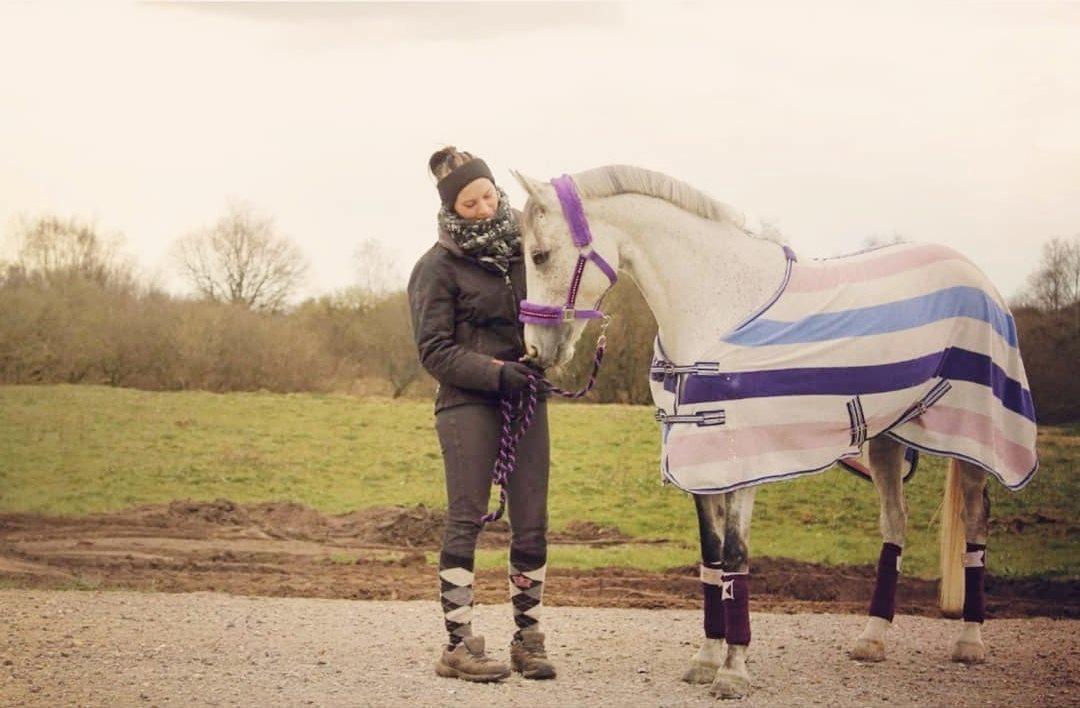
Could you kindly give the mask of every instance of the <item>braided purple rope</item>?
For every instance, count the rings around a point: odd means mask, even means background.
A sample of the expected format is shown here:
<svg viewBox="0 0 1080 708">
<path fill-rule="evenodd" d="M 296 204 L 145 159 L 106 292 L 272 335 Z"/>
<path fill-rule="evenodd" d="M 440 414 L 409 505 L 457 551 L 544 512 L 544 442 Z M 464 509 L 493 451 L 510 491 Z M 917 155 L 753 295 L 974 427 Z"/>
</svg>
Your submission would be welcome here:
<svg viewBox="0 0 1080 708">
<path fill-rule="evenodd" d="M 538 398 L 540 376 L 530 374 L 528 390 L 514 396 L 504 396 L 500 402 L 502 425 L 499 450 L 492 473 L 493 483 L 500 487 L 498 508 L 494 511 L 486 514 L 481 518 L 482 525 L 498 519 L 504 514 L 507 497 L 507 486 L 510 474 L 517 468 L 516 450 L 518 443 L 533 421 Z M 516 431 L 513 424 L 516 411 L 520 420 Z"/>
<path fill-rule="evenodd" d="M 546 379 L 544 381 L 548 391 L 565 398 L 574 399 L 582 398 L 594 388 L 604 356 L 606 348 L 606 335 L 601 334 L 598 339 L 594 359 L 592 371 L 584 387 L 575 392 L 568 391 L 557 386 Z"/>
<path fill-rule="evenodd" d="M 507 497 L 507 487 L 510 475 L 517 469 L 516 451 L 518 443 L 533 422 L 541 384 L 545 387 L 545 391 L 570 399 L 580 399 L 594 388 L 606 348 L 606 337 L 602 332 L 598 339 L 591 373 L 584 387 L 577 391 L 568 391 L 557 386 L 539 375 L 530 375 L 528 389 L 514 396 L 503 396 L 500 402 L 502 421 L 499 450 L 492 472 L 492 482 L 500 487 L 498 508 L 480 518 L 481 525 L 500 519 L 505 511 Z M 519 414 L 519 425 L 515 431 L 513 424 L 515 411 Z"/>
</svg>

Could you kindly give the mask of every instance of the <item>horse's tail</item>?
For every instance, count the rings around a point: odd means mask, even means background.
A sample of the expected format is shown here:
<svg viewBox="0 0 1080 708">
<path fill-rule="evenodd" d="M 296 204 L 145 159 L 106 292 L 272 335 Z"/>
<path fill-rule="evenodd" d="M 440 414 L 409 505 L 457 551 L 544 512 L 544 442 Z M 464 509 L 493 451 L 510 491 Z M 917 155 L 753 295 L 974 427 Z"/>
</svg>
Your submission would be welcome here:
<svg viewBox="0 0 1080 708">
<path fill-rule="evenodd" d="M 959 464 L 955 459 L 951 459 L 946 472 L 944 497 L 941 514 L 940 535 L 940 555 L 941 577 L 939 591 L 939 603 L 942 613 L 947 617 L 956 618 L 962 614 L 965 590 L 965 579 L 962 561 L 966 539 L 966 533 L 964 515 L 964 500 Z"/>
</svg>

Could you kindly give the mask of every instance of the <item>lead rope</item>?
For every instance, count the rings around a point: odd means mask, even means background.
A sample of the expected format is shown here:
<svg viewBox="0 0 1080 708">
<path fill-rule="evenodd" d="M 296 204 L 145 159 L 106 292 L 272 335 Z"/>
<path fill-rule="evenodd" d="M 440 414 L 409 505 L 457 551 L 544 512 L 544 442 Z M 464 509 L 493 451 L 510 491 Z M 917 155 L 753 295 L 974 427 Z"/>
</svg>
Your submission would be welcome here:
<svg viewBox="0 0 1080 708">
<path fill-rule="evenodd" d="M 530 375 L 528 388 L 519 394 L 511 396 L 503 396 L 500 402 L 502 421 L 499 450 L 492 472 L 492 483 L 500 487 L 498 508 L 481 516 L 481 525 L 500 519 L 505 511 L 509 478 L 517 467 L 516 451 L 518 443 L 533 421 L 541 387 L 546 391 L 568 399 L 580 399 L 594 388 L 606 349 L 606 331 L 610 318 L 604 317 L 597 341 L 591 373 L 584 387 L 576 391 L 568 391 L 557 386 L 544 377 L 534 374 Z M 520 420 L 517 430 L 513 424 L 516 412 Z"/>
</svg>

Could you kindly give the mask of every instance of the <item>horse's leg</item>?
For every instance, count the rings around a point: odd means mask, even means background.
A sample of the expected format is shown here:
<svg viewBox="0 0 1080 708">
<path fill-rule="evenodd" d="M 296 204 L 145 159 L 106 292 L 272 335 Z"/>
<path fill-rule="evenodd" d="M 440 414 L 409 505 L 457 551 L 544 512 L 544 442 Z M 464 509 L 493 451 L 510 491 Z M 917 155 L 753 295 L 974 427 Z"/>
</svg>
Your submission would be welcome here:
<svg viewBox="0 0 1080 708">
<path fill-rule="evenodd" d="M 981 629 L 985 612 L 984 586 L 985 552 L 988 536 L 989 498 L 986 486 L 986 473 L 980 468 L 965 462 L 956 462 L 963 496 L 966 547 L 963 561 L 964 575 L 963 628 L 953 647 L 952 660 L 965 663 L 983 663 L 986 657 L 986 650 L 981 637 Z"/>
<path fill-rule="evenodd" d="M 745 665 L 750 637 L 749 598 L 749 536 L 755 489 L 751 487 L 728 494 L 724 522 L 722 597 L 727 648 L 727 655 L 723 667 L 717 671 L 710 690 L 713 695 L 722 698 L 741 698 L 750 692 L 750 679 Z"/>
<path fill-rule="evenodd" d="M 869 620 L 850 653 L 853 659 L 864 661 L 882 661 L 885 657 L 885 635 L 892 622 L 895 609 L 895 596 L 906 529 L 907 516 L 903 488 L 902 472 L 905 446 L 882 435 L 869 441 L 869 453 L 872 478 L 879 496 L 880 508 L 880 529 L 884 541 L 879 557 L 875 587 L 869 610 Z"/>
<path fill-rule="evenodd" d="M 681 679 L 690 683 L 711 683 L 718 668 L 723 665 L 725 657 L 725 635 L 722 599 L 722 582 L 724 495 L 694 495 L 698 519 L 701 554 L 700 576 L 702 585 L 704 602 L 704 641 Z"/>
</svg>

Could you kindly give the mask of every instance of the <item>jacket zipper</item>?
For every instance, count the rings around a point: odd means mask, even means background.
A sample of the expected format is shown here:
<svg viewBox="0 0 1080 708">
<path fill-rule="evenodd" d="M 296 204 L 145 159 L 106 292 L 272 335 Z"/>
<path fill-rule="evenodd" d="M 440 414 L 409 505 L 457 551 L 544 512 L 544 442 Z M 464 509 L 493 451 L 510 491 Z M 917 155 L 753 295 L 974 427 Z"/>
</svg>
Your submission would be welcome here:
<svg viewBox="0 0 1080 708">
<path fill-rule="evenodd" d="M 511 301 L 511 311 L 515 316 L 515 320 L 518 312 L 518 307 L 509 270 L 504 273 L 504 282 L 510 295 Z M 520 350 L 524 353 L 525 350 L 523 338 L 517 321 L 515 321 L 514 327 L 515 338 Z"/>
</svg>

